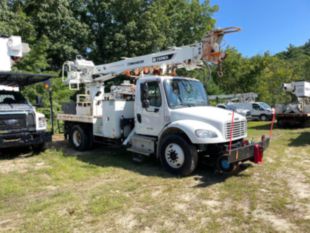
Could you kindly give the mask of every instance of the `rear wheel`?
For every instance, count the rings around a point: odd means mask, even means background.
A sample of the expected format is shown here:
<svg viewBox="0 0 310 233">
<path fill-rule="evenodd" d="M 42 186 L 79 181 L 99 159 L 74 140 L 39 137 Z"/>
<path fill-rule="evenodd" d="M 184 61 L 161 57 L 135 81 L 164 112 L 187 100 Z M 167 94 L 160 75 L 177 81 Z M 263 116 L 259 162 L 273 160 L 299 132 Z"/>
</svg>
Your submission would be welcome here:
<svg viewBox="0 0 310 233">
<path fill-rule="evenodd" d="M 74 125 L 71 130 L 69 134 L 69 139 L 70 143 L 76 150 L 83 151 L 90 149 L 91 145 L 91 138 L 87 129 L 79 125 Z"/>
<path fill-rule="evenodd" d="M 261 116 L 260 114 L 260 120 L 263 121 L 267 121 L 268 119 L 266 115 L 262 114 Z"/>
<path fill-rule="evenodd" d="M 179 175 L 185 176 L 189 175 L 196 169 L 198 161 L 198 156 L 196 148 L 189 142 L 180 135 L 167 135 L 163 140 L 160 147 L 160 158 L 162 165 L 168 172 Z"/>
</svg>

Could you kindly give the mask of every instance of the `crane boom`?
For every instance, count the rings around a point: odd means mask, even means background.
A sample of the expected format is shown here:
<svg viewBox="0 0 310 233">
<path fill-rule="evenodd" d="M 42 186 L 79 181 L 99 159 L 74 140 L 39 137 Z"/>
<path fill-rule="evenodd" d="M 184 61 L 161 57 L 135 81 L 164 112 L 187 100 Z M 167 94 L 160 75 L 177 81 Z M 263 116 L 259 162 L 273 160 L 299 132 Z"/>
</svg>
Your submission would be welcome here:
<svg viewBox="0 0 310 233">
<path fill-rule="evenodd" d="M 204 61 L 218 65 L 225 59 L 226 54 L 220 50 L 220 44 L 225 34 L 239 31 L 241 28 L 233 27 L 228 27 L 228 28 L 212 30 L 199 42 L 193 44 L 180 47 L 175 47 L 167 50 L 131 58 L 126 58 L 119 61 L 95 66 L 93 62 L 79 57 L 77 57 L 75 61 L 68 61 L 63 64 L 63 81 L 69 85 L 70 89 L 79 89 L 79 85 L 84 83 L 101 82 L 106 81 L 122 73 L 140 68 L 143 73 L 145 68 L 160 68 L 162 73 L 167 73 L 167 70 L 174 70 L 172 69 L 183 67 L 187 69 L 192 69 L 200 67 Z M 64 76 L 66 72 L 68 76 Z"/>
<path fill-rule="evenodd" d="M 138 68 L 147 67 L 167 65 L 175 65 L 184 63 L 188 64 L 197 62 L 201 57 L 202 52 L 202 48 L 201 43 L 197 43 L 189 46 L 176 47 L 168 50 L 136 57 L 132 58 L 126 58 L 123 60 L 107 64 L 101 65 L 96 66 L 94 74 L 119 74 L 127 70 L 133 70 Z"/>
</svg>

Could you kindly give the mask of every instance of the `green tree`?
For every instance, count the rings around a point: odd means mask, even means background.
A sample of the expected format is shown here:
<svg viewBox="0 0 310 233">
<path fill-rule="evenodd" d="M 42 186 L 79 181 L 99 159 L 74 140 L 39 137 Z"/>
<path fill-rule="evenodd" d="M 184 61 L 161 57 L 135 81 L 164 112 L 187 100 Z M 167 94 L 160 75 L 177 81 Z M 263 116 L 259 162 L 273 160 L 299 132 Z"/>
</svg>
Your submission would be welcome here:
<svg viewBox="0 0 310 233">
<path fill-rule="evenodd" d="M 24 11 L 30 18 L 36 32 L 36 40 L 38 43 L 46 37 L 49 41 L 47 51 L 48 61 L 52 69 L 59 69 L 65 60 L 72 59 L 78 54 L 84 54 L 88 41 L 89 30 L 87 25 L 78 18 L 71 9 L 70 1 L 66 0 L 43 0 L 39 1 L 31 0 L 23 0 L 25 1 L 20 1 Z"/>
<path fill-rule="evenodd" d="M 217 7 L 210 7 L 209 1 L 201 3 L 197 0 L 190 1 L 184 0 L 156 0 L 152 1 L 138 0 L 131 0 L 125 1 L 121 0 L 107 1 L 99 1 L 94 0 L 89 2 L 84 12 L 79 11 L 82 18 L 86 18 L 86 21 L 92 31 L 92 35 L 94 39 L 94 43 L 90 45 L 91 49 L 90 57 L 98 63 L 104 63 L 118 60 L 122 57 L 131 57 L 161 50 L 172 46 L 192 43 L 196 40 L 201 39 L 203 34 L 213 27 L 215 21 L 211 17 L 213 12 L 217 11 Z"/>
</svg>

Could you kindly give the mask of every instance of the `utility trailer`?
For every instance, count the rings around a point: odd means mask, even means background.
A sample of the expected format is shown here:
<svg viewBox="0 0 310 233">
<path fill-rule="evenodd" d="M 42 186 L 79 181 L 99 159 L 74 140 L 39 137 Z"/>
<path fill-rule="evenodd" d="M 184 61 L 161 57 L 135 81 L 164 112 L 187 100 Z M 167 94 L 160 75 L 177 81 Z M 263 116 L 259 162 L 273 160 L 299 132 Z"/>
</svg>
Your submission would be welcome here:
<svg viewBox="0 0 310 233">
<path fill-rule="evenodd" d="M 46 82 L 52 77 L 51 75 L 22 73 L 11 72 L 11 68 L 12 64 L 22 57 L 26 53 L 29 51 L 28 45 L 22 42 L 20 36 L 13 36 L 9 37 L 0 37 L 0 108 L 0 151 L 7 148 L 13 148 L 30 146 L 36 153 L 44 149 L 45 143 L 51 141 L 51 137 L 52 133 L 47 131 L 47 125 L 45 116 L 41 113 L 37 112 L 35 107 L 30 104 L 24 97 L 21 92 L 21 88 L 41 82 Z"/>
<path fill-rule="evenodd" d="M 247 141 L 247 123 L 246 118 L 236 113 L 215 107 L 208 106 L 208 98 L 202 83 L 196 79 L 170 75 L 177 67 L 184 67 L 189 69 L 199 67 L 202 61 L 218 64 L 226 56 L 218 50 L 220 42 L 224 34 L 237 30 L 234 28 L 211 31 L 201 42 L 192 45 L 175 48 L 165 51 L 133 58 L 129 58 L 113 63 L 96 66 L 91 62 L 78 57 L 75 61 L 65 62 L 63 72 L 63 81 L 68 84 L 70 89 L 79 89 L 82 84 L 85 90 L 85 94 L 77 96 L 75 108 L 58 115 L 58 120 L 64 121 L 64 136 L 76 150 L 86 150 L 91 148 L 94 142 L 99 143 L 111 143 L 125 147 L 130 151 L 141 156 L 154 156 L 160 160 L 164 168 L 173 174 L 188 175 L 194 171 L 200 157 L 204 157 L 223 171 L 232 171 L 242 162 L 250 160 L 256 162 L 260 162 L 264 151 L 269 145 L 269 138 L 263 137 L 261 142 L 257 143 Z M 125 81 L 120 85 L 111 87 L 109 92 L 105 92 L 105 82 L 123 73 L 128 74 L 129 70 L 134 70 L 134 75 L 130 81 Z"/>
<path fill-rule="evenodd" d="M 310 82 L 304 81 L 298 81 L 294 82 L 288 83 L 283 84 L 283 90 L 291 94 L 294 102 L 287 104 L 276 104 L 276 113 L 277 123 L 278 127 L 295 126 L 304 126 L 309 122 L 310 118 Z"/>
</svg>

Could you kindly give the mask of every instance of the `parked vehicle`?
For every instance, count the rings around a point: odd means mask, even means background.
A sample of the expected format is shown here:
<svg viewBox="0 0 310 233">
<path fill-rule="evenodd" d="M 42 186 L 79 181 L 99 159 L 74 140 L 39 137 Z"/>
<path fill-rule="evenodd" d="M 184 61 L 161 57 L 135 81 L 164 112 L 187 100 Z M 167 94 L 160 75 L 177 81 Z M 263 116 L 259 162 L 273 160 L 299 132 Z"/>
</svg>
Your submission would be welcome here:
<svg viewBox="0 0 310 233">
<path fill-rule="evenodd" d="M 254 121 L 254 119 L 264 121 L 271 120 L 272 118 L 272 110 L 270 106 L 266 103 L 262 102 L 242 102 L 238 103 L 233 103 L 229 104 L 229 105 L 239 109 L 244 109 L 250 111 L 251 115 L 251 117 Z"/>
<path fill-rule="evenodd" d="M 283 84 L 283 90 L 293 95 L 294 99 L 292 103 L 286 104 L 276 104 L 276 113 L 277 123 L 279 127 L 292 126 L 302 126 L 309 121 L 310 117 L 310 82 L 304 81 L 296 81 L 298 82 L 287 83 Z"/>
<path fill-rule="evenodd" d="M 218 104 L 215 106 L 223 109 L 225 109 L 230 110 L 240 114 L 241 115 L 245 117 L 246 117 L 247 120 L 251 120 L 251 112 L 248 110 L 240 108 L 238 108 L 235 106 L 228 103 L 229 104 Z"/>
<path fill-rule="evenodd" d="M 82 84 L 85 90 L 85 94 L 77 96 L 76 110 L 58 115 L 58 119 L 64 121 L 64 134 L 74 148 L 78 150 L 86 150 L 92 147 L 93 142 L 100 143 L 111 143 L 124 146 L 130 151 L 141 156 L 154 156 L 159 159 L 166 170 L 172 173 L 180 175 L 189 175 L 196 169 L 199 157 L 203 156 L 223 171 L 233 171 L 241 162 L 250 161 L 259 162 L 263 155 L 263 150 L 269 145 L 269 138 L 263 137 L 261 143 L 247 142 L 247 122 L 244 116 L 237 113 L 232 118 L 232 112 L 219 108 L 208 106 L 208 98 L 202 83 L 196 79 L 167 75 L 174 68 L 178 67 L 193 68 L 203 60 L 217 64 L 221 62 L 224 57 L 218 50 L 219 41 L 228 30 L 211 31 L 200 43 L 142 56 L 126 59 L 113 63 L 95 66 L 93 62 L 78 58 L 74 61 L 64 63 L 64 82 L 69 84 L 69 88 L 78 89 Z M 120 85 L 111 87 L 109 92 L 105 92 L 105 82 L 124 72 L 129 74 L 128 70 L 134 70 L 135 77 L 132 83 L 126 82 Z M 215 50 L 218 57 L 211 56 Z M 166 75 L 158 75 L 162 72 Z"/>
<path fill-rule="evenodd" d="M 14 60 L 22 57 L 23 53 L 29 50 L 28 46 L 22 43 L 21 38 L 17 36 L 12 37 L 0 37 L 0 107 L 0 150 L 6 148 L 13 148 L 27 146 L 31 146 L 34 151 L 38 152 L 44 149 L 45 143 L 51 140 L 51 133 L 47 131 L 47 125 L 45 116 L 41 113 L 37 112 L 35 107 L 31 105 L 21 93 L 19 88 L 39 82 L 43 82 L 52 77 L 49 75 L 18 73 L 11 72 L 11 66 Z M 27 48 L 26 51 L 22 48 Z"/>
</svg>

